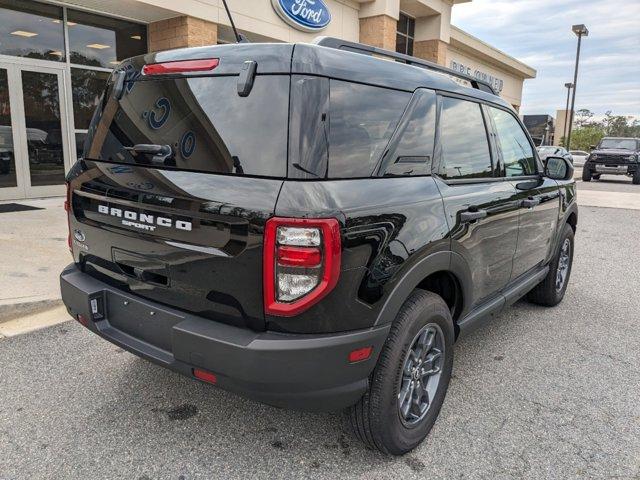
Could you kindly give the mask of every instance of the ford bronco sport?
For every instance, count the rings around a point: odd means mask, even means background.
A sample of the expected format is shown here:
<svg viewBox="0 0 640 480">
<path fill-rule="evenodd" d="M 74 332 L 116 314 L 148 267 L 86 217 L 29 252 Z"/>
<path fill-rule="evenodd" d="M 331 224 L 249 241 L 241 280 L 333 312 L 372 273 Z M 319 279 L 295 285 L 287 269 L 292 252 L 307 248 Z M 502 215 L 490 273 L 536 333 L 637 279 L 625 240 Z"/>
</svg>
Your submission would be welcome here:
<svg viewBox="0 0 640 480">
<path fill-rule="evenodd" d="M 451 378 L 455 339 L 525 295 L 539 305 L 556 306 L 564 296 L 570 276 L 577 216 L 572 165 L 563 158 L 550 157 L 543 166 L 525 129 L 510 106 L 481 81 L 411 57 L 323 37 L 313 44 L 241 44 L 173 50 L 129 59 L 114 72 L 90 127 L 83 156 L 68 174 L 69 245 L 75 262 L 61 273 L 61 294 L 70 314 L 89 330 L 129 351 L 172 370 L 271 405 L 308 410 L 347 410 L 356 435 L 371 447 L 398 455 L 417 447 L 434 424 Z"/>
<path fill-rule="evenodd" d="M 588 183 L 592 179 L 600 180 L 602 174 L 626 175 L 632 178 L 632 183 L 636 185 L 640 185 L 640 139 L 634 138 L 604 137 L 597 146 L 593 147 L 591 153 L 587 158 L 586 162 L 583 168 L 582 180 Z"/>
</svg>

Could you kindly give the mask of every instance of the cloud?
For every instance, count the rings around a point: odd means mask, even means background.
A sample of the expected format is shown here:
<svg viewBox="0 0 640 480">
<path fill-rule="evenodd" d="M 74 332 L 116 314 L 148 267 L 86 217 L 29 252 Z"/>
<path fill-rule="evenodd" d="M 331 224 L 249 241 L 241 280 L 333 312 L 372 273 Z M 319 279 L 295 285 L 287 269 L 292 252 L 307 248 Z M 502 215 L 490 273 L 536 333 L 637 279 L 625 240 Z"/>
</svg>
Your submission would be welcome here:
<svg viewBox="0 0 640 480">
<path fill-rule="evenodd" d="M 588 108 L 600 116 L 609 109 L 620 115 L 640 116 L 640 29 L 637 22 L 640 17 L 640 0 L 609 0 L 605 2 L 597 0 L 474 0 L 469 3 L 456 5 L 453 9 L 452 23 L 537 69 L 538 78 L 525 81 L 521 113 L 545 113 L 554 114 L 557 109 L 564 108 L 566 97 L 564 84 L 573 80 L 577 39 L 571 31 L 571 25 L 581 23 L 588 25 L 591 34 L 583 40 L 575 108 Z"/>
</svg>

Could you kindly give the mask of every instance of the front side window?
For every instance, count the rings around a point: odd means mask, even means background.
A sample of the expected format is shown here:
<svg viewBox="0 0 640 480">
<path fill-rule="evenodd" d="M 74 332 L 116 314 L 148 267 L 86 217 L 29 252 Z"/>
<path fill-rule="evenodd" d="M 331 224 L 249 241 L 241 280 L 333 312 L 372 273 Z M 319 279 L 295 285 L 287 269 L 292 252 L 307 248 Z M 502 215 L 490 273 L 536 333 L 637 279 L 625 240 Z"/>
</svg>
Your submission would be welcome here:
<svg viewBox="0 0 640 480">
<path fill-rule="evenodd" d="M 446 179 L 471 179 L 493 177 L 493 170 L 491 156 L 487 137 L 487 133 L 480 105 L 473 102 L 443 96 L 440 119 L 440 140 L 442 160 L 440 175 Z"/>
<path fill-rule="evenodd" d="M 505 167 L 507 177 L 532 175 L 536 173 L 536 163 L 534 151 L 527 137 L 522 128 L 515 118 L 509 113 L 503 110 L 490 107 L 489 112 L 496 129 L 498 146 L 500 150 Z M 563 154 L 562 150 L 559 154 Z"/>
</svg>

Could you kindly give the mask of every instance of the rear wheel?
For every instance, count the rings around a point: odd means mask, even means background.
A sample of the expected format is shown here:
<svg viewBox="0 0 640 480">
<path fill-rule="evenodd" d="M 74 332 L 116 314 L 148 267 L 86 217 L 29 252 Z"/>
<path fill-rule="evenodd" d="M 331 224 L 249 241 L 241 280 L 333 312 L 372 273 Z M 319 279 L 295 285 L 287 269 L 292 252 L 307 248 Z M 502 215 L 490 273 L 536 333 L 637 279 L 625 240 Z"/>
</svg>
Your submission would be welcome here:
<svg viewBox="0 0 640 480">
<path fill-rule="evenodd" d="M 571 272 L 574 248 L 574 232 L 570 225 L 565 224 L 556 252 L 549 266 L 550 268 L 548 273 L 544 280 L 533 289 L 527 296 L 528 300 L 534 303 L 545 306 L 554 306 L 560 303 L 564 297 L 568 285 Z"/>
<path fill-rule="evenodd" d="M 601 177 L 601 174 L 595 174 L 591 177 L 594 179 L 599 181 Z"/>
<path fill-rule="evenodd" d="M 356 436 L 367 445 L 389 454 L 400 455 L 408 452 L 420 444 L 430 431 L 438 415 L 446 394 L 452 371 L 454 334 L 453 321 L 448 307 L 441 297 L 433 293 L 416 289 L 403 305 L 394 322 L 371 377 L 369 389 L 358 403 L 349 409 L 348 416 Z"/>
<path fill-rule="evenodd" d="M 582 181 L 586 182 L 590 182 L 591 180 L 591 174 L 590 170 L 586 167 L 584 167 L 582 173 Z"/>
<path fill-rule="evenodd" d="M 638 166 L 634 174 L 632 179 L 632 183 L 635 185 L 640 185 L 640 166 Z"/>
</svg>

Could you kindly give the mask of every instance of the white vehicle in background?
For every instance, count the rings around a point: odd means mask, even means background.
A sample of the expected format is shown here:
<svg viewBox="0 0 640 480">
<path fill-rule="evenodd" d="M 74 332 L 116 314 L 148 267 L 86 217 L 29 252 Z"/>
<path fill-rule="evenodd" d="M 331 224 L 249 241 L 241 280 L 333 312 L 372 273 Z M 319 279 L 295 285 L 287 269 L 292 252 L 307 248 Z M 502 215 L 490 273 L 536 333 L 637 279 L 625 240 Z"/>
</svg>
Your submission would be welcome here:
<svg viewBox="0 0 640 480">
<path fill-rule="evenodd" d="M 589 155 L 589 153 L 585 151 L 577 150 L 573 150 L 569 152 L 573 158 L 573 160 L 574 166 L 578 166 L 581 167 L 585 165 L 586 159 Z"/>
</svg>

